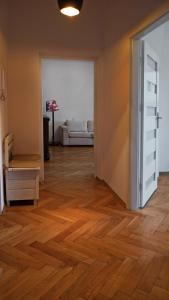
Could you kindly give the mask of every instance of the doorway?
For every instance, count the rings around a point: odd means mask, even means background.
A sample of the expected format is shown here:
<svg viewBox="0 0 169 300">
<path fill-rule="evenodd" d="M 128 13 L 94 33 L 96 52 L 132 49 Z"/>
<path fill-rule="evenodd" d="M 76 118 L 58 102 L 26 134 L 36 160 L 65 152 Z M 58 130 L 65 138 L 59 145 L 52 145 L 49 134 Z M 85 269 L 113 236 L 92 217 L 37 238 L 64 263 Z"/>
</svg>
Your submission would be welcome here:
<svg viewBox="0 0 169 300">
<path fill-rule="evenodd" d="M 44 144 L 49 142 L 49 156 L 44 151 L 45 165 L 45 175 L 52 180 L 57 178 L 68 183 L 68 177 L 70 176 L 80 178 L 84 175 L 91 175 L 92 173 L 94 178 L 94 61 L 46 58 L 42 60 L 42 99 L 43 115 L 49 119 L 48 124 L 48 138 L 46 142 L 44 139 Z"/>
<path fill-rule="evenodd" d="M 132 89 L 131 131 L 131 199 L 130 208 L 135 209 L 142 208 L 151 200 L 153 195 L 158 189 L 158 184 L 161 174 L 167 174 L 169 171 L 169 156 L 167 152 L 169 140 L 168 136 L 169 112 L 169 90 L 168 86 L 169 76 L 169 59 L 168 55 L 169 45 L 169 17 L 165 15 L 164 17 L 152 24 L 132 39 L 133 52 Z"/>
</svg>

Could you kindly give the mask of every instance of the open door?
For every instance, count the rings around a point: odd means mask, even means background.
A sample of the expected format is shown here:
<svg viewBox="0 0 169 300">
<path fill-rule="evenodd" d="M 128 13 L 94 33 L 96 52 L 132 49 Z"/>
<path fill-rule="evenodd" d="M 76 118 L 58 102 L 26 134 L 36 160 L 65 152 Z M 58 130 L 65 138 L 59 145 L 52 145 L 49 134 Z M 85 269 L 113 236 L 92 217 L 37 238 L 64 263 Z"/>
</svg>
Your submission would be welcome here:
<svg viewBox="0 0 169 300">
<path fill-rule="evenodd" d="M 159 113 L 159 62 L 158 58 L 156 54 L 149 46 L 144 40 L 143 42 L 143 57 L 142 92 L 142 127 L 141 160 L 141 188 L 140 207 L 144 207 L 145 205 L 157 188 L 157 183 L 159 174 L 158 169 L 158 154 L 159 118 L 160 120 Z"/>
</svg>

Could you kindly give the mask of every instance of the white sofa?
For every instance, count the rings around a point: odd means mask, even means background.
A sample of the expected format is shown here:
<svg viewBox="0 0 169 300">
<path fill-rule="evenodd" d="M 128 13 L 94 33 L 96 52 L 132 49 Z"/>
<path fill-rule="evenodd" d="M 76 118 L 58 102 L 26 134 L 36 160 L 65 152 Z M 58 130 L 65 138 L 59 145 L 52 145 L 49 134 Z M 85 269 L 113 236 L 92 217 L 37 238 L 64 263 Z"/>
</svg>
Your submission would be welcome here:
<svg viewBox="0 0 169 300">
<path fill-rule="evenodd" d="M 71 121 L 67 121 L 60 127 L 61 131 L 61 137 L 60 139 L 61 145 L 65 146 L 76 145 L 93 145 L 94 143 L 94 130 L 93 121 L 81 121 L 69 120 Z"/>
</svg>

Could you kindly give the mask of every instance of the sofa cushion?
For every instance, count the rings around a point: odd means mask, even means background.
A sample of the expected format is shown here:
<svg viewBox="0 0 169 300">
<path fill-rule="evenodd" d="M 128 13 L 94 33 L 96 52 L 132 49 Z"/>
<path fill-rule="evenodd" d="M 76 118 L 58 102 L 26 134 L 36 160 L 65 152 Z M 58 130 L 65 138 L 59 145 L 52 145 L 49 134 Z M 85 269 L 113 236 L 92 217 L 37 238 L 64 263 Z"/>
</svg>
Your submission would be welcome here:
<svg viewBox="0 0 169 300">
<path fill-rule="evenodd" d="M 88 132 L 94 132 L 94 122 L 89 120 L 87 123 L 87 128 Z"/>
<path fill-rule="evenodd" d="M 89 132 L 69 132 L 69 137 L 72 138 L 92 138 L 93 136 L 93 134 Z"/>
<path fill-rule="evenodd" d="M 67 121 L 68 128 L 69 132 L 87 132 L 87 122 L 85 121 L 78 121 L 70 120 L 72 121 Z"/>
</svg>

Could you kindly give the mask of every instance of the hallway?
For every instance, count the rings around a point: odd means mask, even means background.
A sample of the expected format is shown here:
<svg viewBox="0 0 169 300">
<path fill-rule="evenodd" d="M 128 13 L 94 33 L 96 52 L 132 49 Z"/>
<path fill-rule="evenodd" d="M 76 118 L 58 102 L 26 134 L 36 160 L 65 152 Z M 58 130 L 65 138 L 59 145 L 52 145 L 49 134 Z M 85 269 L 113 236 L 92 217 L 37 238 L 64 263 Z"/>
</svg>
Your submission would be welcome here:
<svg viewBox="0 0 169 300">
<path fill-rule="evenodd" d="M 169 184 L 169 180 L 167 176 L 160 177 L 159 190 L 145 209 L 138 212 L 127 211 L 120 199 L 102 182 L 94 178 L 93 149 L 89 147 L 69 148 L 51 148 L 51 160 L 45 164 L 45 182 L 41 186 L 40 198 L 38 207 L 30 205 L 24 206 L 13 206 L 7 209 L 7 213 L 0 217 L 0 299 L 13 300 L 32 300 L 36 299 L 49 300 L 85 300 L 89 299 L 100 300 L 160 300 L 169 299 Z"/>
<path fill-rule="evenodd" d="M 61 147 L 51 148 L 51 160 L 45 164 L 45 182 L 41 188 L 41 191 L 47 192 L 55 195 L 55 197 L 59 198 L 59 206 L 66 205 L 73 207 L 77 206 L 80 207 L 87 207 L 92 204 L 96 200 L 104 203 L 108 203 L 113 201 L 112 206 L 124 207 L 123 203 L 108 187 L 108 186 L 98 179 L 94 178 L 94 151 L 93 147 L 88 147 Z M 56 202 L 53 202 L 54 207 L 55 209 Z M 105 196 L 107 200 L 105 201 Z"/>
</svg>

